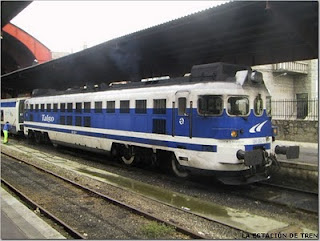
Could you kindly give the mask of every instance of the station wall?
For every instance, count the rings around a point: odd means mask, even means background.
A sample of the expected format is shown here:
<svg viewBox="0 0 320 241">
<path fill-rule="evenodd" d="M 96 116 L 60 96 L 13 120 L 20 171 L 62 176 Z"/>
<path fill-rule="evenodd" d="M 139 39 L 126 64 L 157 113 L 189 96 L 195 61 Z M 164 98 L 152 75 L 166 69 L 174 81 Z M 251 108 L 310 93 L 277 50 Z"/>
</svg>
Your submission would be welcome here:
<svg viewBox="0 0 320 241">
<path fill-rule="evenodd" d="M 304 142 L 318 143 L 319 138 L 318 127 L 318 121 L 293 120 L 273 120 L 272 123 L 279 128 L 279 133 L 276 139 L 281 140 L 291 141 Z"/>
</svg>

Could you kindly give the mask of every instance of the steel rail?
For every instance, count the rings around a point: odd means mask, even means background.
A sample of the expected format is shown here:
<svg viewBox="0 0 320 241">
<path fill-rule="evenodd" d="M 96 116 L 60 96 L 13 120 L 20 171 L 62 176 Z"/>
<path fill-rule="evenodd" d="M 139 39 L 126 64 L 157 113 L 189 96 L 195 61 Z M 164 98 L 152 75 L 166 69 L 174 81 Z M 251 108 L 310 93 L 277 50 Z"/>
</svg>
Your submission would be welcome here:
<svg viewBox="0 0 320 241">
<path fill-rule="evenodd" d="M 7 187 L 16 195 L 20 198 L 26 203 L 34 209 L 34 210 L 39 209 L 41 213 L 45 215 L 48 218 L 52 220 L 56 223 L 57 223 L 64 228 L 66 232 L 74 238 L 77 239 L 87 239 L 87 238 L 75 230 L 67 224 L 37 203 L 32 200 L 25 195 L 19 190 L 12 185 L 2 177 L 1 178 L 1 183 L 5 185 Z"/>
<path fill-rule="evenodd" d="M 84 186 L 69 179 L 52 172 L 36 165 L 25 161 L 9 154 L 1 152 L 2 154 L 7 156 L 18 161 L 20 161 L 37 169 L 49 174 L 66 182 L 71 184 L 81 189 L 91 193 L 106 200 L 111 203 L 124 208 L 132 212 L 145 217 L 146 218 L 174 227 L 176 231 L 177 231 L 184 234 L 189 236 L 194 239 L 210 239 L 204 235 L 196 233 L 185 228 L 172 222 L 163 219 L 150 214 L 144 211 L 127 204 L 124 203 L 106 195 L 92 189 Z"/>
<path fill-rule="evenodd" d="M 256 185 L 258 185 L 274 187 L 276 187 L 280 189 L 288 190 L 297 192 L 309 194 L 318 196 L 318 194 L 319 193 L 306 190 L 303 190 L 293 187 L 283 185 L 279 184 L 269 183 L 265 182 L 261 182 Z"/>
<path fill-rule="evenodd" d="M 271 187 L 280 189 L 293 192 L 315 196 L 317 199 L 318 201 L 318 193 L 314 192 L 308 191 L 303 190 L 292 187 L 285 186 L 277 184 L 261 182 L 262 183 L 256 183 L 252 185 L 259 186 L 263 186 L 271 188 Z M 317 210 L 312 209 L 295 205 L 294 208 L 301 211 L 312 214 L 318 214 L 319 207 Z M 272 200 L 264 199 L 260 198 L 259 200 L 268 203 L 270 203 L 286 207 L 291 206 L 290 203 L 283 203 Z M 257 199 L 257 198 L 258 197 L 254 198 Z"/>
</svg>

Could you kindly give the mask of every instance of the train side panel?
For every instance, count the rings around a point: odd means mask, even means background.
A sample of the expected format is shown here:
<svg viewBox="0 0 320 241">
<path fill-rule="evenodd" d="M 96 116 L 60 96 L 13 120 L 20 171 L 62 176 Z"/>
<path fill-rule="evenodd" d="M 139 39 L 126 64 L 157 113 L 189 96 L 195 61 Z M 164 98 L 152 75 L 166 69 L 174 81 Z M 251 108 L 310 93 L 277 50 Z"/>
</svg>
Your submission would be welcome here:
<svg viewBox="0 0 320 241">
<path fill-rule="evenodd" d="M 27 98 L 13 98 L 11 99 L 2 99 L 1 102 L 1 131 L 6 121 L 7 123 L 8 121 L 11 126 L 10 133 L 17 134 L 23 134 L 24 128 L 24 103 L 26 99 Z"/>
</svg>

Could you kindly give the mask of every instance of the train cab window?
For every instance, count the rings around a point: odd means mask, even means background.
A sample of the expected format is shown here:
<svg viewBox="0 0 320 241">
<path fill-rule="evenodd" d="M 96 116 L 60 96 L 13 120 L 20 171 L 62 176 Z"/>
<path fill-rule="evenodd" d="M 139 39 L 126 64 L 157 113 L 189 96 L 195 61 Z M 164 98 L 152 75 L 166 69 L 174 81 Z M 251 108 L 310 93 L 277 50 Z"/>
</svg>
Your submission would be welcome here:
<svg viewBox="0 0 320 241">
<path fill-rule="evenodd" d="M 82 103 L 76 103 L 76 113 L 81 113 L 82 111 Z"/>
<path fill-rule="evenodd" d="M 53 112 L 57 112 L 58 110 L 58 105 L 59 104 L 55 103 L 53 105 Z"/>
<path fill-rule="evenodd" d="M 120 113 L 129 113 L 130 111 L 129 105 L 129 103 L 130 105 L 129 100 L 123 100 L 121 101 L 120 102 Z"/>
<path fill-rule="evenodd" d="M 145 100 L 136 100 L 136 104 L 135 113 L 139 114 L 143 114 L 147 113 L 147 107 L 146 109 L 147 103 L 147 101 Z"/>
<path fill-rule="evenodd" d="M 271 96 L 267 96 L 266 99 L 266 111 L 268 116 L 271 116 L 272 115 L 272 111 L 271 102 L 272 104 L 271 100 Z"/>
<path fill-rule="evenodd" d="M 263 101 L 260 94 L 258 94 L 254 100 L 254 111 L 255 115 L 260 116 L 263 114 Z"/>
<path fill-rule="evenodd" d="M 47 112 L 51 112 L 51 104 L 47 104 Z"/>
<path fill-rule="evenodd" d="M 166 99 L 154 99 L 153 108 L 153 114 L 166 114 Z"/>
<path fill-rule="evenodd" d="M 179 98 L 178 99 L 178 115 L 181 116 L 187 116 L 188 114 L 187 115 L 187 110 L 186 106 L 187 102 L 185 97 L 181 97 Z"/>
<path fill-rule="evenodd" d="M 115 101 L 107 101 L 107 113 L 115 113 Z"/>
<path fill-rule="evenodd" d="M 84 102 L 84 113 L 90 113 L 91 107 L 91 102 Z"/>
<path fill-rule="evenodd" d="M 32 104 L 30 104 L 30 111 L 33 111 L 34 109 L 34 105 Z"/>
<path fill-rule="evenodd" d="M 45 104 L 41 104 L 41 110 L 39 111 L 44 112 L 45 108 Z"/>
<path fill-rule="evenodd" d="M 198 103 L 198 111 L 200 115 L 207 116 L 217 116 L 222 115 L 223 111 L 223 100 L 221 96 L 209 95 L 201 95 L 203 96 L 199 96 Z"/>
<path fill-rule="evenodd" d="M 99 102 L 95 102 L 95 113 L 102 113 L 102 103 L 100 100 Z"/>
<path fill-rule="evenodd" d="M 67 112 L 72 112 L 72 103 L 67 103 Z"/>
<path fill-rule="evenodd" d="M 38 112 L 39 110 L 39 104 L 35 104 L 35 111 Z"/>
<path fill-rule="evenodd" d="M 65 112 L 65 103 L 61 103 L 60 106 L 60 112 Z"/>
<path fill-rule="evenodd" d="M 228 114 L 234 116 L 245 116 L 249 114 L 249 101 L 247 97 L 243 96 L 238 96 L 236 97 L 230 97 L 228 100 L 228 106 L 227 111 L 228 109 Z"/>
</svg>

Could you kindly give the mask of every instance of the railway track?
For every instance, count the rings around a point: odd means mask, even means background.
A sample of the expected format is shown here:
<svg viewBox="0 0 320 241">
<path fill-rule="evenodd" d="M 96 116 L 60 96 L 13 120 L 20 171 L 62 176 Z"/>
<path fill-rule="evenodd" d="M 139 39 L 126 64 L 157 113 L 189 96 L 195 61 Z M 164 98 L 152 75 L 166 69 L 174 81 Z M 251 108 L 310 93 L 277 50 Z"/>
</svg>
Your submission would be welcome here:
<svg viewBox="0 0 320 241">
<path fill-rule="evenodd" d="M 32 200 L 21 191 L 16 188 L 11 184 L 3 178 L 1 178 L 1 184 L 3 185 L 22 200 L 26 204 L 34 210 L 39 210 L 45 217 L 50 219 L 51 220 L 55 223 L 61 226 L 68 234 L 71 238 L 76 239 L 86 239 L 86 237 L 78 232 L 59 218 L 37 203 Z"/>
<path fill-rule="evenodd" d="M 280 205 L 285 206 L 289 206 L 290 208 L 299 210 L 305 212 L 314 214 L 318 214 L 318 193 L 306 190 L 302 190 L 297 188 L 278 184 L 265 182 L 264 182 L 254 184 L 255 186 L 268 188 L 270 190 L 275 191 L 279 194 L 274 195 L 270 198 L 263 200 L 265 201 L 274 203 Z"/>
<path fill-rule="evenodd" d="M 158 202 L 178 211 L 190 214 L 190 215 L 199 217 L 202 221 L 207 220 L 208 222 L 212 222 L 217 223 L 232 230 L 234 230 L 239 233 L 237 237 L 247 237 L 254 233 L 254 228 L 249 228 L 245 224 L 247 220 L 239 220 L 239 222 L 232 221 L 232 217 L 233 215 L 238 217 L 242 215 L 246 219 L 248 215 L 247 213 L 242 214 L 236 210 L 231 209 L 220 210 L 218 206 L 213 205 L 214 209 L 213 212 L 217 212 L 216 216 L 210 216 L 210 210 L 211 206 L 206 206 L 209 204 L 206 202 L 196 203 L 195 205 L 199 206 L 204 205 L 204 210 L 208 211 L 208 213 L 200 213 L 196 211 L 194 205 L 191 209 L 187 207 L 175 207 L 174 204 L 170 204 L 151 198 L 150 200 Z M 193 232 L 183 227 L 175 225 L 177 223 L 174 219 L 170 222 L 164 221 L 163 219 L 159 219 L 145 212 L 141 212 L 138 210 L 137 212 L 149 218 L 154 219 L 160 222 L 166 223 L 167 225 L 174 226 L 176 230 L 187 235 L 192 238 L 200 239 L 205 238 L 207 239 L 212 237 L 204 235 L 202 232 L 198 233 Z M 112 198 L 107 197 L 107 199 L 111 200 L 112 202 L 119 203 L 119 201 L 115 200 Z M 78 186 L 79 184 L 70 180 L 66 180 L 74 185 Z M 96 195 L 102 195 L 94 190 L 89 191 Z M 181 201 L 180 197 L 176 197 L 179 203 Z M 217 219 L 216 217 L 221 215 L 224 216 Z M 24 161 L 14 157 L 12 157 L 17 160 Z M 120 202 L 121 205 L 127 206 L 127 205 Z M 249 221 L 253 217 L 249 215 Z M 192 202 L 189 198 L 187 202 Z M 52 175 L 57 176 L 53 172 Z M 29 165 L 33 165 L 33 164 L 26 163 Z M 35 164 L 34 166 L 37 168 Z M 46 172 L 46 170 L 42 170 Z M 42 169 L 41 167 L 38 168 Z"/>
<path fill-rule="evenodd" d="M 183 210 L 189 213 L 206 219 L 212 221 L 219 223 L 222 225 L 226 226 L 243 233 L 251 233 L 246 229 L 239 228 L 239 225 L 235 225 L 227 221 L 222 221 L 222 222 L 211 217 L 207 217 L 201 214 L 199 215 L 198 213 L 194 213 L 193 211 L 187 208 Z M 167 224 L 175 226 L 174 223 L 176 222 L 172 221 L 174 222 L 170 222 Z M 205 236 L 197 234 L 195 235 L 201 236 L 203 238 Z M 240 236 L 243 235 L 242 233 Z"/>
<path fill-rule="evenodd" d="M 22 160 L 10 155 L 2 153 L 4 155 L 13 159 L 17 161 L 22 162 L 45 173 L 49 174 L 70 184 L 71 184 L 77 188 L 83 190 L 91 195 L 94 195 L 114 205 L 118 206 L 138 215 L 157 222 L 173 227 L 176 231 L 181 233 L 185 235 L 190 238 L 197 239 L 201 239 L 208 238 L 203 235 L 193 232 L 187 229 L 172 222 L 169 222 L 153 215 L 145 212 L 134 207 L 114 199 L 104 194 L 98 192 L 94 190 L 79 184 L 71 180 L 44 169 L 34 164 L 28 163 Z M 17 195 L 21 197 L 33 206 L 33 207 L 38 208 L 49 217 L 64 227 L 71 236 L 75 238 L 79 238 L 83 239 L 88 237 L 83 235 L 82 235 L 74 229 L 68 225 L 51 213 L 42 207 L 38 204 L 34 202 L 25 195 L 22 192 L 15 188 L 6 181 L 2 179 L 4 183 L 10 187 L 10 189 L 14 191 Z"/>
<path fill-rule="evenodd" d="M 318 192 L 308 191 L 310 190 L 304 190 L 290 186 L 278 184 L 267 182 L 261 182 L 258 184 L 256 185 L 267 186 L 268 186 L 277 188 L 285 190 L 288 190 L 300 193 L 309 194 L 313 195 L 318 196 Z"/>
</svg>

